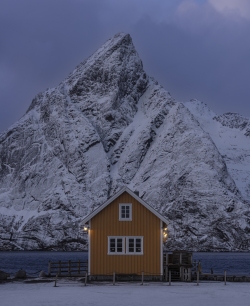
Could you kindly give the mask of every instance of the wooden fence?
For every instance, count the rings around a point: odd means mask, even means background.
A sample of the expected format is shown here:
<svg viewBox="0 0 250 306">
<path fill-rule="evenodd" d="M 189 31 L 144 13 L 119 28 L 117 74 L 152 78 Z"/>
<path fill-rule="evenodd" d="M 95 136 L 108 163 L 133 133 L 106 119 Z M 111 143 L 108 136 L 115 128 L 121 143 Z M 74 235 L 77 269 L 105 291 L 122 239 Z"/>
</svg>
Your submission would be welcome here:
<svg viewBox="0 0 250 306">
<path fill-rule="evenodd" d="M 88 271 L 88 260 L 82 261 L 78 260 L 80 261 L 70 261 L 62 262 L 64 261 L 53 262 L 49 261 L 48 268 L 48 275 L 50 276 L 54 276 L 58 275 L 59 277 L 62 276 L 85 276 Z"/>
</svg>

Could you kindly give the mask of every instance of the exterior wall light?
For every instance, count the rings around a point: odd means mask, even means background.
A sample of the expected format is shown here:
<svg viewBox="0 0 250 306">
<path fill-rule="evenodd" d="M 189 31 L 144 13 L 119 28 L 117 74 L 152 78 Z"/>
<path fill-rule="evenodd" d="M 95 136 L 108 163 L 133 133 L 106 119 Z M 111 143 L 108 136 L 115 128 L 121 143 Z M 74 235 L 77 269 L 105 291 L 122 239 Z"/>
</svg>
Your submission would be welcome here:
<svg viewBox="0 0 250 306">
<path fill-rule="evenodd" d="M 89 227 L 88 223 L 87 225 L 86 223 L 83 228 L 83 232 L 86 233 L 88 233 Z"/>
<path fill-rule="evenodd" d="M 166 239 L 167 239 L 168 235 L 168 229 L 165 225 L 165 227 L 163 227 L 162 231 L 163 229 L 163 238 Z"/>
</svg>

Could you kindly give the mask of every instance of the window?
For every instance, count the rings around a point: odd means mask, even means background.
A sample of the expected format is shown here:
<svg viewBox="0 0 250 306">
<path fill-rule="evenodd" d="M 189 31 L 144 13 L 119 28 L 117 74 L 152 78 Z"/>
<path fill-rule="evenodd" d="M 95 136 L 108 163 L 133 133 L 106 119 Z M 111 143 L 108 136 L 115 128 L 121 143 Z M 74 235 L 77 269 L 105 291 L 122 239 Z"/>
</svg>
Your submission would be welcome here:
<svg viewBox="0 0 250 306">
<path fill-rule="evenodd" d="M 126 237 L 126 253 L 129 254 L 143 254 L 143 237 Z"/>
<path fill-rule="evenodd" d="M 116 236 L 118 237 L 110 236 L 108 238 L 108 254 L 111 255 L 142 255 L 143 253 L 143 237 L 138 237 L 134 236 L 128 237 Z"/>
<path fill-rule="evenodd" d="M 124 237 L 108 237 L 108 254 L 124 254 L 125 250 L 124 243 Z"/>
<path fill-rule="evenodd" d="M 119 204 L 119 220 L 122 221 L 132 221 L 132 204 L 128 204 L 122 203 L 123 204 Z"/>
</svg>

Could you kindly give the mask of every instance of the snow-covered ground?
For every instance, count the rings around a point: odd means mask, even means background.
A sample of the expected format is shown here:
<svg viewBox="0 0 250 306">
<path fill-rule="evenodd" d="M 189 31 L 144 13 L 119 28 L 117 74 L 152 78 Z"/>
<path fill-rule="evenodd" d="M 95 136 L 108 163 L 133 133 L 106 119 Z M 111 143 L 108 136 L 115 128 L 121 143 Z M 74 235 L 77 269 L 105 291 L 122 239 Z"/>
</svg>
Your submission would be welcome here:
<svg viewBox="0 0 250 306">
<path fill-rule="evenodd" d="M 83 284 L 76 282 L 67 283 L 59 281 L 58 287 L 54 288 L 52 283 L 32 284 L 14 283 L 0 284 L 0 300 L 2 306 L 11 306 L 15 305 L 22 306 L 44 306 L 57 306 L 100 305 L 105 306 L 142 305 L 147 306 L 158 305 L 191 306 L 200 305 L 204 306 L 243 305 L 248 305 L 250 298 L 250 283 L 228 283 L 225 285 L 221 282 L 210 282 L 202 283 L 198 286 L 194 283 L 172 283 L 172 287 L 165 283 L 153 283 L 141 285 L 137 283 L 121 283 L 114 286 L 110 283 L 106 284 L 89 284 L 85 288 Z"/>
</svg>

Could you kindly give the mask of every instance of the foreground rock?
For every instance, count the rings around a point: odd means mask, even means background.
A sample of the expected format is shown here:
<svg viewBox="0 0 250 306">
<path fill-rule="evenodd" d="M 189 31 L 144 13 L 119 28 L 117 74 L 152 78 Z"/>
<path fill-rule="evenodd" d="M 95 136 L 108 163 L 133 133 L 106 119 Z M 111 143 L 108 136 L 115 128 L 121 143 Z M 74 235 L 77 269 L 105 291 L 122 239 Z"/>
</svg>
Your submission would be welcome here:
<svg viewBox="0 0 250 306">
<path fill-rule="evenodd" d="M 79 226 L 83 217 L 103 202 L 123 186 L 127 185 L 133 190 L 139 190 L 140 196 L 169 219 L 169 238 L 165 246 L 169 249 L 210 250 L 249 250 L 250 215 L 247 194 L 240 191 L 228 170 L 225 156 L 221 154 L 210 135 L 192 112 L 188 105 L 176 102 L 157 82 L 147 76 L 129 35 L 119 34 L 106 43 L 93 55 L 82 63 L 57 87 L 38 94 L 32 102 L 26 114 L 15 124 L 0 136 L 0 249 L 5 250 L 27 249 L 78 250 L 87 248 L 87 239 Z M 226 125 L 224 120 L 216 120 L 230 131 L 231 127 Z M 244 129 L 244 138 L 248 136 Z"/>
<path fill-rule="evenodd" d="M 47 277 L 47 275 L 44 271 L 40 271 L 39 276 L 39 278 L 43 278 Z"/>
<path fill-rule="evenodd" d="M 11 275 L 5 272 L 0 270 L 0 280 L 7 280 L 10 276 Z"/>
<path fill-rule="evenodd" d="M 15 273 L 15 279 L 26 279 L 27 275 L 26 276 L 26 271 L 21 269 L 19 270 Z"/>
</svg>

